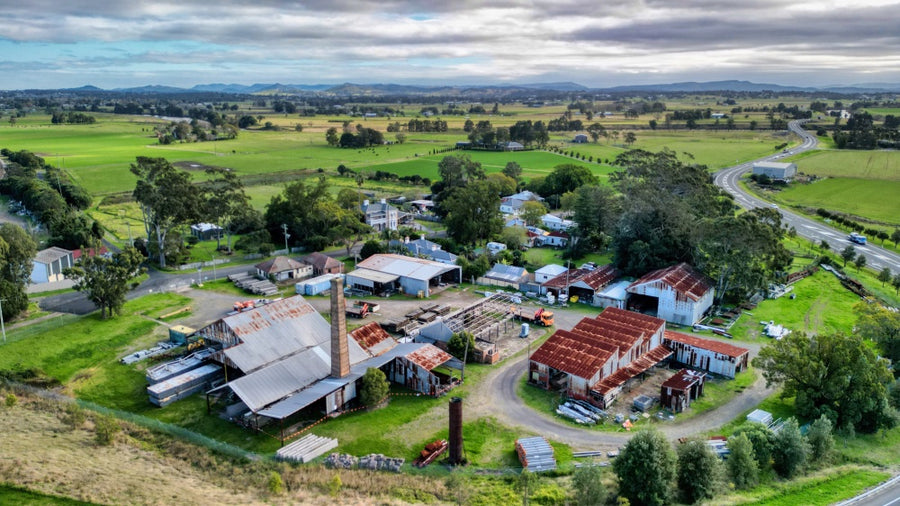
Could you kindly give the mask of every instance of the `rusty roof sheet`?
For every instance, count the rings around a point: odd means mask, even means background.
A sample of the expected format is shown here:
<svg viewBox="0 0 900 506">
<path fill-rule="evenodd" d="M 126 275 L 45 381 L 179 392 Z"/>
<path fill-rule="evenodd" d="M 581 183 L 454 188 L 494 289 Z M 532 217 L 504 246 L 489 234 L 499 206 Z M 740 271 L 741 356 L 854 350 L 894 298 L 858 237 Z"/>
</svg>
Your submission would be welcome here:
<svg viewBox="0 0 900 506">
<path fill-rule="evenodd" d="M 579 279 L 578 282 L 586 285 L 596 291 L 601 289 L 617 278 L 620 274 L 616 268 L 610 264 L 602 266 L 600 266 L 589 272 Z"/>
<path fill-rule="evenodd" d="M 686 263 L 681 263 L 666 268 L 650 272 L 634 282 L 629 286 L 628 291 L 632 291 L 638 286 L 657 282 L 661 282 L 669 286 L 675 291 L 683 294 L 696 302 L 712 289 L 712 284 L 705 276 Z"/>
<path fill-rule="evenodd" d="M 670 388 L 676 390 L 686 390 L 692 387 L 695 383 L 703 381 L 706 375 L 704 373 L 687 369 L 682 369 L 661 384 L 661 388 Z"/>
<path fill-rule="evenodd" d="M 698 348 L 707 350 L 734 358 L 738 358 L 750 352 L 747 348 L 740 347 L 716 340 L 702 338 L 668 330 L 664 334 L 664 340 L 676 341 Z"/>
<path fill-rule="evenodd" d="M 588 334 L 605 341 L 619 348 L 619 356 L 623 355 L 637 344 L 643 341 L 647 334 L 637 329 L 601 323 L 593 319 L 585 318 L 571 330 L 574 332 Z"/>
<path fill-rule="evenodd" d="M 360 347 L 372 356 L 377 356 L 389 350 L 397 344 L 395 339 L 391 336 L 376 322 L 371 322 L 350 332 L 351 337 L 360 345 Z"/>
<path fill-rule="evenodd" d="M 642 355 L 637 359 L 626 366 L 620 369 L 613 374 L 602 379 L 591 388 L 596 391 L 604 395 L 612 390 L 625 384 L 628 380 L 641 373 L 649 369 L 671 355 L 673 353 L 664 346 L 659 346 Z"/>
<path fill-rule="evenodd" d="M 451 355 L 431 344 L 427 344 L 404 356 L 409 360 L 428 371 L 445 363 L 453 358 Z"/>
<path fill-rule="evenodd" d="M 599 371 L 614 352 L 587 337 L 562 330 L 558 330 L 531 355 L 531 360 L 577 377 L 586 378 L 591 378 Z"/>
<path fill-rule="evenodd" d="M 652 334 L 658 331 L 665 326 L 665 320 L 640 313 L 612 307 L 607 307 L 601 314 L 597 316 L 596 321 L 603 323 L 611 323 L 638 328 Z"/>
<path fill-rule="evenodd" d="M 567 284 L 571 285 L 581 279 L 590 272 L 586 269 L 582 269 L 569 269 L 545 282 L 542 286 L 549 288 L 554 288 L 561 289 L 566 288 Z"/>
</svg>

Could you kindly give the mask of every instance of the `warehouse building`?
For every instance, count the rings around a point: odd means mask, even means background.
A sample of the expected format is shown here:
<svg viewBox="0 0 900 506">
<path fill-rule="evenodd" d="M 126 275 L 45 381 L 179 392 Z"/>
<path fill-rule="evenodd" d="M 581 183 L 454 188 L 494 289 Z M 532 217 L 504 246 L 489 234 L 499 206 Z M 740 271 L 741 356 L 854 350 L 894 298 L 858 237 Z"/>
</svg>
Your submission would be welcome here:
<svg viewBox="0 0 900 506">
<path fill-rule="evenodd" d="M 424 259 L 392 254 L 376 254 L 360 262 L 355 270 L 347 274 L 346 279 L 347 286 L 360 291 L 376 294 L 398 291 L 414 296 L 429 297 L 434 288 L 444 284 L 461 282 L 462 267 Z"/>
<path fill-rule="evenodd" d="M 661 342 L 666 324 L 663 320 L 645 315 L 610 307 L 595 318 L 584 318 L 570 331 L 558 330 L 529 357 L 529 381 L 544 388 L 565 391 L 568 396 L 588 401 L 602 408 L 608 407 L 628 383 L 672 354 Z"/>
<path fill-rule="evenodd" d="M 529 274 L 525 268 L 497 263 L 489 270 L 476 280 L 476 284 L 510 288 L 518 290 L 520 285 L 527 282 L 529 278 Z"/>
<path fill-rule="evenodd" d="M 701 338 L 673 331 L 666 331 L 663 337 L 663 343 L 674 352 L 674 360 L 693 368 L 699 369 L 730 378 L 734 378 L 737 373 L 747 369 L 749 358 L 749 349 L 716 340 Z"/>
<path fill-rule="evenodd" d="M 691 325 L 701 319 L 703 315 L 712 305 L 714 297 L 714 289 L 710 281 L 702 274 L 686 263 L 681 263 L 666 268 L 650 272 L 632 283 L 627 289 L 629 294 L 628 307 L 632 310 L 653 315 L 670 322 L 682 325 Z"/>
<path fill-rule="evenodd" d="M 798 169 L 796 163 L 786 163 L 780 162 L 763 161 L 753 163 L 752 173 L 755 175 L 764 175 L 773 180 L 788 181 L 796 175 Z"/>
</svg>

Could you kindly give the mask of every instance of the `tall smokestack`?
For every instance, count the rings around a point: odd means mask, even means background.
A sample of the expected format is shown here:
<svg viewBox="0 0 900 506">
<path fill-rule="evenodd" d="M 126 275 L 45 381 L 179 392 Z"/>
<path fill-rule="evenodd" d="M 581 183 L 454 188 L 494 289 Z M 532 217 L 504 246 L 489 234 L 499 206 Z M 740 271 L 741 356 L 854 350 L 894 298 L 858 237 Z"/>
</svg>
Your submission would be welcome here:
<svg viewBox="0 0 900 506">
<path fill-rule="evenodd" d="M 462 410 L 462 399 L 459 397 L 454 397 L 450 399 L 449 410 L 449 463 L 452 465 L 459 465 L 464 464 L 463 455 Z"/>
<path fill-rule="evenodd" d="M 349 353 L 347 339 L 346 321 L 345 302 L 343 292 L 343 281 L 338 277 L 331 280 L 330 310 L 331 318 L 331 376 L 338 378 L 344 377 L 350 374 Z"/>
</svg>

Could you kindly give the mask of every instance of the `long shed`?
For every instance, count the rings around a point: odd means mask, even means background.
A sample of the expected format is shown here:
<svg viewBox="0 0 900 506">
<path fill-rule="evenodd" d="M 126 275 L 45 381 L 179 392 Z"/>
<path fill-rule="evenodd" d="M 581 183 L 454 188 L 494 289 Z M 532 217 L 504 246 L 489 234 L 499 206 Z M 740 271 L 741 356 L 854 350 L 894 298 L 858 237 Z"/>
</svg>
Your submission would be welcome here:
<svg viewBox="0 0 900 506">
<path fill-rule="evenodd" d="M 700 369 L 730 378 L 734 378 L 737 373 L 747 369 L 749 358 L 749 349 L 716 340 L 702 338 L 672 331 L 666 331 L 663 337 L 663 344 L 674 352 L 676 361 L 690 367 Z"/>
</svg>

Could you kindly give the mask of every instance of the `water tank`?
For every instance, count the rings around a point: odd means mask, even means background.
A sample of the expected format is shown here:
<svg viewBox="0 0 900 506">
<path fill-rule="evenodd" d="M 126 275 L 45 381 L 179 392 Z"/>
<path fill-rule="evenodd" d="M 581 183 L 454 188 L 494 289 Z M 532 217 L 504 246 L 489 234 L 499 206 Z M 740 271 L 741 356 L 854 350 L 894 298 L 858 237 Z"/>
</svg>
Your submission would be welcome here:
<svg viewBox="0 0 900 506">
<path fill-rule="evenodd" d="M 524 338 L 528 337 L 530 331 L 529 324 L 527 323 L 522 323 L 521 326 L 520 338 Z"/>
</svg>

